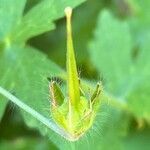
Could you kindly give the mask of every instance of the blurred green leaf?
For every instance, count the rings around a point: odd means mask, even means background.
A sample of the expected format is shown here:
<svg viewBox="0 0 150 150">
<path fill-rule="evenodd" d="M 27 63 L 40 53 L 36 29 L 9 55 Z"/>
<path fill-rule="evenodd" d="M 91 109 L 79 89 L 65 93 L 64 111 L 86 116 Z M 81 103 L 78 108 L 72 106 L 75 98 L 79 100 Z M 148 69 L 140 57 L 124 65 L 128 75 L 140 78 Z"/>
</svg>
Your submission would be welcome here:
<svg viewBox="0 0 150 150">
<path fill-rule="evenodd" d="M 54 29 L 54 21 L 59 18 L 63 16 L 64 16 L 64 11 L 65 7 L 70 6 L 74 7 L 75 6 L 79 5 L 80 3 L 84 1 L 85 0 L 78 0 L 74 1 L 66 0 L 44 0 L 42 1 L 27 12 L 23 18 L 21 23 L 17 30 L 15 30 L 16 36 L 15 35 L 16 40 L 23 41 L 25 41 L 30 38 L 37 35 L 50 30 Z"/>
<path fill-rule="evenodd" d="M 53 145 L 50 141 L 43 138 L 44 139 L 38 138 L 34 138 L 30 137 L 32 138 L 21 138 L 15 139 L 11 141 L 3 140 L 0 142 L 0 149 L 3 150 L 28 150 L 26 149 L 31 150 L 57 150 L 57 147 Z"/>
<path fill-rule="evenodd" d="M 142 130 L 134 131 L 135 132 L 131 131 L 132 132 L 128 134 L 127 137 L 124 138 L 124 146 L 123 150 L 141 150 L 141 149 L 145 150 L 149 150 L 150 145 L 149 140 L 150 142 L 150 128 L 148 127 L 146 127 L 146 128 L 141 131 Z"/>
<path fill-rule="evenodd" d="M 106 87 L 108 91 L 114 93 L 115 95 L 122 96 L 122 94 L 124 94 L 127 89 L 129 85 L 129 81 L 132 67 L 131 54 L 132 44 L 132 40 L 130 35 L 129 28 L 128 24 L 126 22 L 122 22 L 114 18 L 109 11 L 105 10 L 100 14 L 98 21 L 97 29 L 95 31 L 95 37 L 90 44 L 89 51 L 90 52 L 92 61 L 95 67 L 98 69 L 99 73 L 103 75 L 106 83 Z"/>
<path fill-rule="evenodd" d="M 123 99 L 128 103 L 129 109 L 133 112 L 136 117 L 141 118 L 145 118 L 148 122 L 150 119 L 150 110 L 149 112 L 150 104 L 149 99 L 150 95 L 148 90 L 150 87 L 147 81 L 150 76 L 149 69 L 150 64 L 149 59 L 150 56 L 148 50 L 150 38 L 149 33 L 144 37 L 143 35 L 139 42 L 137 53 L 134 57 L 133 52 L 133 41 L 130 31 L 130 27 L 128 23 L 124 21 L 120 21 L 113 17 L 109 12 L 105 10 L 100 16 L 99 19 L 97 28 L 95 32 L 95 39 L 91 42 L 90 47 L 90 52 L 93 63 L 98 70 L 104 77 L 105 82 L 107 90 L 112 94 Z"/>
<path fill-rule="evenodd" d="M 23 98 L 29 103 L 31 99 L 33 105 L 37 107 L 37 106 L 41 106 L 42 111 L 47 110 L 43 108 L 44 104 L 46 106 L 50 105 L 48 100 L 49 96 L 47 95 L 48 85 L 47 77 L 56 76 L 63 72 L 56 65 L 46 58 L 46 56 L 36 50 L 29 48 L 24 49 L 20 47 L 14 46 L 15 47 L 8 48 L 1 52 L 0 59 L 0 71 L 1 69 L 0 76 L 0 85 L 16 95 L 20 95 Z M 4 99 L 1 99 L 1 110 L 4 109 L 5 104 L 3 100 Z M 46 86 L 46 91 L 43 91 L 43 90 Z M 46 111 L 48 115 L 49 117 L 49 111 Z M 42 100 L 42 96 L 43 98 L 45 100 Z M 4 106 L 2 106 L 3 103 Z M 29 93 L 31 92 L 32 94 Z"/>
<path fill-rule="evenodd" d="M 105 124 L 104 128 L 102 128 L 102 139 L 100 140 L 97 139 L 97 141 L 93 146 L 97 143 L 97 150 L 105 150 L 103 149 L 112 150 L 122 150 L 123 148 L 123 141 L 126 136 L 128 132 L 129 120 L 130 120 L 128 115 L 119 111 L 118 111 L 111 109 L 111 112 L 110 110 L 108 120 Z M 108 143 L 109 140 L 109 145 Z"/>
<path fill-rule="evenodd" d="M 138 21 L 138 23 L 137 21 L 135 25 L 142 29 L 142 30 L 149 29 L 150 20 L 149 17 L 149 13 L 150 1 L 148 0 L 143 1 L 141 0 L 134 0 L 135 14 L 136 18 L 134 19 Z M 144 27 L 146 28 L 143 28 Z"/>
<path fill-rule="evenodd" d="M 150 6 L 150 1 L 146 0 L 147 1 L 135 0 L 135 14 L 128 19 L 133 35 L 134 38 L 135 52 L 134 60 L 136 69 L 135 74 L 135 80 L 136 80 L 134 88 L 131 91 L 128 95 L 127 97 L 129 106 L 132 111 L 134 112 L 137 117 L 146 119 L 150 124 L 150 104 L 149 100 L 150 96 L 150 91 L 149 93 L 150 86 L 148 81 L 150 77 L 150 70 L 149 72 L 150 65 L 150 61 L 149 63 L 150 57 L 149 47 L 150 39 L 150 31 L 149 26 L 150 22 L 149 19 L 149 15 L 148 10 Z"/>
<path fill-rule="evenodd" d="M 22 14 L 23 12 L 26 0 L 0 0 L 0 41 L 5 38 L 7 38 L 7 36 L 9 36 L 13 29 L 20 23 Z"/>
<path fill-rule="evenodd" d="M 9 71 L 9 66 L 7 69 L 7 66 L 1 57 L 2 53 L 2 50 L 5 45 L 6 44 L 2 43 L 3 39 L 6 43 L 7 44 L 9 44 L 10 40 L 9 42 L 8 39 L 11 33 L 16 26 L 20 23 L 22 14 L 23 12 L 26 1 L 27 0 L 0 0 L 0 59 L 0 81 L 4 80 L 2 82 L 7 84 L 11 79 L 6 77 L 9 77 L 7 76 L 10 72 Z M 0 120 L 2 116 L 5 109 L 7 101 L 3 101 L 2 95 L 1 97 L 0 95 Z M 6 67 L 6 70 L 4 70 L 4 67 Z"/>
<path fill-rule="evenodd" d="M 150 95 L 149 88 L 150 90 L 150 85 L 148 81 L 150 78 L 150 70 L 149 72 L 150 64 L 150 53 L 149 49 L 150 37 L 150 32 L 148 32 L 143 35 L 141 40 L 139 41 L 139 45 L 138 54 L 136 58 L 136 65 L 135 79 L 136 80 L 134 88 L 133 87 L 131 91 L 128 95 L 127 98 L 130 109 L 134 112 L 137 117 L 144 118 L 150 123 L 150 100 L 149 102 Z"/>
<path fill-rule="evenodd" d="M 144 118 L 145 119 L 150 123 L 150 103 L 149 99 L 150 95 L 149 91 L 150 87 L 149 82 L 148 84 L 149 77 L 144 77 L 142 78 L 141 79 L 141 80 L 137 82 L 136 86 L 134 88 L 127 97 L 128 107 L 129 105 L 130 110 L 132 110 L 132 111 L 136 117 L 140 119 Z"/>
<path fill-rule="evenodd" d="M 8 37 L 12 31 L 19 23 L 22 15 L 26 0 L 16 0 L 18 1 L 10 0 L 0 0 L 0 21 L 1 19 L 0 28 L 0 54 L 3 52 L 1 52 L 2 50 L 4 45 L 1 41 L 8 38 Z M 5 73 L 5 70 L 3 70 L 4 67 L 8 68 L 7 67 L 7 65 L 5 66 L 5 61 L 4 63 L 2 58 L 1 60 L 0 58 L 0 77 L 1 77 L 0 80 L 2 80 L 4 81 L 2 82 L 7 84 L 10 80 L 9 78 L 7 79 L 9 72 L 9 68 Z M 0 120 L 3 115 L 7 102 L 8 101 L 4 101 L 2 96 L 0 96 Z M 4 75 L 5 76 L 1 76 L 3 73 Z M 9 9 L 9 14 L 8 12 Z M 16 8 L 17 6 L 17 10 Z M 2 67 L 3 65 L 3 68 Z"/>
<path fill-rule="evenodd" d="M 0 122 L 3 115 L 7 102 L 3 101 L 2 96 L 0 96 Z"/>
</svg>

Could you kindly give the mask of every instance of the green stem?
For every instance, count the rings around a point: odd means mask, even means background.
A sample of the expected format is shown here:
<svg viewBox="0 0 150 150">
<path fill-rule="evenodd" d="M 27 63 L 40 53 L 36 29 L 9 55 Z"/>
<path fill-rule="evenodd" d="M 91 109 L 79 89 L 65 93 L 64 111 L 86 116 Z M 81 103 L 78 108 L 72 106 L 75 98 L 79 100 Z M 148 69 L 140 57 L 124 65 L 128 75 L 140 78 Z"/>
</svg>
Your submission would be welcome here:
<svg viewBox="0 0 150 150">
<path fill-rule="evenodd" d="M 65 138 L 66 139 L 70 139 L 72 138 L 71 135 L 66 132 L 56 124 L 45 117 L 43 116 L 39 113 L 24 103 L 13 95 L 6 90 L 4 88 L 0 87 L 0 94 L 1 94 L 7 98 L 12 102 L 14 103 L 22 109 L 31 115 L 39 121 L 41 122 L 49 128 L 54 131 L 58 134 Z"/>
</svg>

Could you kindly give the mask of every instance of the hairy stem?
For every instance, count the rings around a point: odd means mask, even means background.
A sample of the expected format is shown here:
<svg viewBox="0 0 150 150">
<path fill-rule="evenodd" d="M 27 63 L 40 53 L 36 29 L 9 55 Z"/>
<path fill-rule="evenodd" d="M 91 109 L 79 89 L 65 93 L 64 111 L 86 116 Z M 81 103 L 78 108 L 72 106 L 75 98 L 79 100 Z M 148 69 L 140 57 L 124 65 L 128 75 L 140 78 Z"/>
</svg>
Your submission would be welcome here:
<svg viewBox="0 0 150 150">
<path fill-rule="evenodd" d="M 31 115 L 39 121 L 41 122 L 49 128 L 54 131 L 58 134 L 65 138 L 66 139 L 70 139 L 71 137 L 71 135 L 66 132 L 56 124 L 45 117 L 43 116 L 35 110 L 24 103 L 19 99 L 6 90 L 4 88 L 0 87 L 0 94 L 4 96 L 9 100 L 18 106 L 25 111 Z"/>
</svg>

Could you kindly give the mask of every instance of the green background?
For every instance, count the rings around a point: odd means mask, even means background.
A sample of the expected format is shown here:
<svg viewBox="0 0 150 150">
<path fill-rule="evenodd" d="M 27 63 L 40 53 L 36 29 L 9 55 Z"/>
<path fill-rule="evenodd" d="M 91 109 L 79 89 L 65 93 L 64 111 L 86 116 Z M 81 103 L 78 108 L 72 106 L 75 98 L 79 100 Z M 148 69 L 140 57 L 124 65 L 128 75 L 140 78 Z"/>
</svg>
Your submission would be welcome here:
<svg viewBox="0 0 150 150">
<path fill-rule="evenodd" d="M 101 99 L 105 101 L 101 106 L 93 126 L 83 137 L 76 142 L 69 142 L 64 139 L 49 129 L 30 115 L 26 113 L 14 104 L 10 103 L 7 99 L 0 95 L 0 150 L 35 150 L 53 150 L 57 149 L 68 150 L 89 150 L 93 149 L 98 150 L 150 150 L 150 85 L 149 81 L 150 77 L 150 60 L 150 21 L 149 16 L 150 0 L 52 0 L 0 0 L 0 85 L 21 100 L 26 104 L 37 111 L 45 117 L 50 118 L 50 109 L 47 77 L 60 77 L 65 74 L 66 52 L 66 34 L 64 12 L 65 6 L 70 6 L 74 7 L 73 14 L 73 30 L 74 44 L 79 73 L 81 77 L 91 85 L 100 79 L 104 87 L 104 92 L 107 96 Z M 121 104 L 126 105 L 125 109 Z"/>
</svg>

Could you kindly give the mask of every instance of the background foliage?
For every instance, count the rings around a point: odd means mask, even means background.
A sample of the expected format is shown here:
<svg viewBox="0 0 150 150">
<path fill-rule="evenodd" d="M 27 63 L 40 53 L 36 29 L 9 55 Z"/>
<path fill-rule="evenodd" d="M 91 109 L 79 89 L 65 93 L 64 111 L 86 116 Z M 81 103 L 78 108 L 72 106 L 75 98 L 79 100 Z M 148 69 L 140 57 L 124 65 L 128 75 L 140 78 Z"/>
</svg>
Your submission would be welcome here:
<svg viewBox="0 0 150 150">
<path fill-rule="evenodd" d="M 150 37 L 150 22 L 149 15 L 150 1 L 148 0 L 59 0 L 0 0 L 0 85 L 8 90 L 28 105 L 46 117 L 50 119 L 49 101 L 47 77 L 60 77 L 65 76 L 65 64 L 66 42 L 65 28 L 64 9 L 67 6 L 75 7 L 73 18 L 73 28 L 74 42 L 79 70 L 83 78 L 92 85 L 92 83 L 100 79 L 102 80 L 104 87 L 105 93 L 102 99 L 104 101 L 98 114 L 94 125 L 86 135 L 78 141 L 73 143 L 66 141 L 28 114 L 18 108 L 4 97 L 0 96 L 0 149 L 66 149 L 92 149 L 93 147 L 98 150 L 148 150 L 150 146 L 150 86 L 149 82 L 150 74 L 149 67 L 150 69 L 150 53 L 149 49 Z"/>
</svg>

